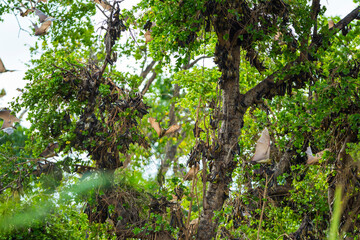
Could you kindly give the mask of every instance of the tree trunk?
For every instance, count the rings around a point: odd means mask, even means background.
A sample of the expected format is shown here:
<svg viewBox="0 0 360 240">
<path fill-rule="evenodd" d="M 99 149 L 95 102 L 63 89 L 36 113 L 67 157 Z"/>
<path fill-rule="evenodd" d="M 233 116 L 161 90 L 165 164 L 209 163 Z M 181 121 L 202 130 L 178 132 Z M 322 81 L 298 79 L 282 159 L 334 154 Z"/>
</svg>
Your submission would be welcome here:
<svg viewBox="0 0 360 240">
<path fill-rule="evenodd" d="M 200 220 L 197 239 L 212 239 L 216 237 L 216 230 L 218 223 L 217 219 L 213 220 L 214 215 L 214 211 L 218 211 L 222 209 L 223 204 L 228 197 L 229 189 L 229 185 L 231 181 L 231 177 L 236 164 L 233 160 L 235 150 L 237 149 L 238 140 L 243 116 L 243 112 L 239 111 L 238 101 L 240 93 L 239 90 L 239 74 L 240 52 L 239 47 L 234 47 L 229 50 L 229 42 L 225 42 L 221 47 L 221 43 L 218 44 L 218 49 L 222 49 L 219 54 L 223 57 L 231 54 L 233 60 L 226 69 L 219 69 L 223 72 L 219 82 L 220 87 L 223 91 L 222 100 L 222 113 L 220 119 L 223 120 L 219 134 L 218 139 L 213 139 L 213 141 L 218 141 L 220 152 L 214 161 L 214 165 L 210 170 L 210 183 L 205 198 L 204 205 L 204 209 L 200 217 Z"/>
</svg>

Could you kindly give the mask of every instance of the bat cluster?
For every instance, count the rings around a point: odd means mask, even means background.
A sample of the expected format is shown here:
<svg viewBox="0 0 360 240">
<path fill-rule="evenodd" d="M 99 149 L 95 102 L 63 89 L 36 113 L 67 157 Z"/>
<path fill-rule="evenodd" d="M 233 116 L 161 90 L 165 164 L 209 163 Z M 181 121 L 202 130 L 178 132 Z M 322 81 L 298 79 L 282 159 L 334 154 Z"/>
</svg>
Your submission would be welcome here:
<svg viewBox="0 0 360 240">
<path fill-rule="evenodd" d="M 118 2 L 114 2 L 114 6 L 116 5 L 116 9 L 115 7 L 111 6 L 112 7 L 108 10 L 111 10 L 110 16 L 108 17 L 107 22 L 108 27 L 107 25 L 106 33 L 104 39 L 104 41 L 106 49 L 107 57 L 106 59 L 108 63 L 112 65 L 117 59 L 117 56 L 115 52 L 112 55 L 112 48 L 115 44 L 116 41 L 120 38 L 121 34 L 122 31 L 126 31 L 127 27 L 124 23 L 125 19 L 121 16 L 120 11 L 119 3 Z M 110 6 L 109 4 L 106 6 Z M 103 2 L 105 1 L 100 1 Z"/>
<path fill-rule="evenodd" d="M 223 73 L 219 81 L 219 84 L 221 88 L 225 79 L 234 78 L 238 75 L 238 74 L 234 65 L 233 57 L 230 51 L 229 51 L 224 47 L 217 43 L 215 48 L 214 57 L 215 55 L 214 60 L 215 64 L 217 64 L 219 68 L 219 71 Z"/>
<path fill-rule="evenodd" d="M 85 104 L 81 114 L 76 123 L 75 133 L 77 137 L 72 141 L 71 145 L 78 149 L 87 150 L 96 162 L 99 168 L 113 169 L 122 166 L 119 157 L 119 153 L 125 153 L 128 149 L 130 144 L 137 143 L 147 148 L 148 144 L 138 129 L 138 124 L 136 117 L 142 118 L 146 114 L 149 107 L 142 102 L 142 96 L 139 94 L 135 94 L 118 87 L 109 77 L 103 77 L 98 67 L 93 63 L 89 63 L 88 67 L 74 66 L 79 70 L 75 71 L 61 69 L 64 78 L 62 83 L 67 92 L 58 92 L 60 96 L 68 95 L 66 98 L 72 97 Z M 100 86 L 107 86 L 108 88 L 106 95 L 99 90 Z"/>
</svg>

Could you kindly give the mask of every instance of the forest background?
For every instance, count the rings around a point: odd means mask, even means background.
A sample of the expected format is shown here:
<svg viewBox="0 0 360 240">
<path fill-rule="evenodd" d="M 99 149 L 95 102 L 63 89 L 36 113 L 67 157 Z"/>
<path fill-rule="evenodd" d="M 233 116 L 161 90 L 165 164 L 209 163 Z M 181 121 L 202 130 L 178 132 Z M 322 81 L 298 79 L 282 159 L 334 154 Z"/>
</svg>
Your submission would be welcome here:
<svg viewBox="0 0 360 240">
<path fill-rule="evenodd" d="M 113 238 L 160 239 L 293 239 L 356 238 L 359 234 L 359 119 L 359 95 L 358 28 L 359 10 L 355 4 L 339 17 L 345 6 L 337 7 L 330 16 L 320 1 L 289 0 L 253 1 L 159 1 L 139 1 L 131 10 L 125 1 L 87 1 L 2 1 L 0 8 L 1 19 L 20 19 L 18 38 L 32 43 L 26 47 L 5 48 L 15 57 L 28 52 L 31 62 L 26 66 L 25 87 L 8 78 L 21 78 L 21 71 L 0 73 L 0 82 L 6 93 L 0 100 L 16 116 L 26 113 L 12 134 L 0 132 L 0 215 L 0 238 L 55 239 Z M 50 31 L 42 36 L 35 36 L 32 26 L 20 23 L 29 20 L 40 25 L 41 19 L 35 8 L 52 17 Z M 2 59 L 8 69 L 20 69 L 19 65 L 7 65 L 5 53 Z M 19 96 L 15 103 L 6 104 L 16 91 Z M 2 38 L 2 46 L 13 46 Z M 255 147 L 257 152 L 264 156 L 254 156 Z M 309 148 L 318 155 L 308 153 Z"/>
</svg>

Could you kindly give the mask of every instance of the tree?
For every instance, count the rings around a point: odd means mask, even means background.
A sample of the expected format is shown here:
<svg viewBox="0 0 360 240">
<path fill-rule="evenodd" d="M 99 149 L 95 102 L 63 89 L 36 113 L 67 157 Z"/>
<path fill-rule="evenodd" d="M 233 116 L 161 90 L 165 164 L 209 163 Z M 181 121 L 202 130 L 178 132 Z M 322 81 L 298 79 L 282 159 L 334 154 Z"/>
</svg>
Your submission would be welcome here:
<svg viewBox="0 0 360 240">
<path fill-rule="evenodd" d="M 359 194 L 358 154 L 359 148 L 359 78 L 357 22 L 360 8 L 355 9 L 333 26 L 328 24 L 319 0 L 309 2 L 304 0 L 234 1 L 153 0 L 142 1 L 131 11 L 121 10 L 121 1 L 106 2 L 98 1 L 97 9 L 105 15 L 103 40 L 97 43 L 97 33 L 91 24 L 83 25 L 82 19 L 88 19 L 95 11 L 94 3 L 55 2 L 36 6 L 61 21 L 54 21 L 51 33 L 43 37 L 42 55 L 25 77 L 31 81 L 19 102 L 14 105 L 14 110 L 19 111 L 21 107 L 29 108 L 32 141 L 27 146 L 35 146 L 32 156 L 37 156 L 47 143 L 59 142 L 59 153 L 68 154 L 60 168 L 80 172 L 95 172 L 90 178 L 100 179 L 101 184 L 83 198 L 87 201 L 85 211 L 91 224 L 111 222 L 113 234 L 120 238 L 202 239 L 223 238 L 276 238 L 282 235 L 287 239 L 326 238 L 330 221 L 334 221 L 333 203 L 342 199 L 338 230 L 342 236 L 355 236 L 359 234 L 359 210 L 356 204 Z M 271 140 L 270 151 L 271 164 L 248 163 L 258 135 L 267 126 Z M 182 132 L 156 135 L 144 117 L 150 114 L 164 127 L 167 108 L 170 126 L 181 122 Z M 136 166 L 143 167 L 151 156 L 161 160 L 155 183 L 144 179 L 135 172 Z M 135 58 L 143 69 L 139 75 L 115 70 L 119 58 Z M 188 153 L 187 166 L 194 171 L 201 165 L 200 174 L 194 174 L 190 186 L 181 181 L 181 166 L 177 163 Z M 317 153 L 325 149 L 330 149 L 314 157 L 318 166 L 306 164 L 308 146 Z M 207 68 L 195 65 L 212 56 L 217 67 Z M 73 158 L 72 151 L 87 153 L 93 165 L 88 165 L 82 158 Z M 28 6 L 12 1 L 14 5 L 4 6 L 5 11 L 20 7 L 30 9 L 33 3 L 28 1 Z M 124 42 L 120 41 L 125 31 L 132 36 Z M 172 165 L 175 177 L 165 175 Z M 335 188 L 342 189 L 335 197 Z M 146 186 L 139 186 L 135 181 L 139 181 Z M 125 169 L 130 161 L 132 168 Z M 73 34 L 74 27 L 80 34 Z"/>
</svg>

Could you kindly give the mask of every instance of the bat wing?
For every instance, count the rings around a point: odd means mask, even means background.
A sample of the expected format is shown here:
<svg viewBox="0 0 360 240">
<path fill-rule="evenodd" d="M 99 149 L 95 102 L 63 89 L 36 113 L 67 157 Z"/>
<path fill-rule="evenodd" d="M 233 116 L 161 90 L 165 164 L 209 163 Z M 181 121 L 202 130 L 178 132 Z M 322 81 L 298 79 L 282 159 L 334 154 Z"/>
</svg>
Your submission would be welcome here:
<svg viewBox="0 0 360 240">
<path fill-rule="evenodd" d="M 256 146 L 254 155 L 252 159 L 252 161 L 256 162 L 260 162 L 264 160 L 266 160 L 270 158 L 270 136 L 267 128 L 265 128 L 262 133 L 260 138 L 258 140 Z"/>
<path fill-rule="evenodd" d="M 180 128 L 180 126 L 178 125 L 173 125 L 171 126 L 165 131 L 164 135 L 170 134 L 175 132 L 179 130 Z"/>
<path fill-rule="evenodd" d="M 4 120 L 3 124 L 1 128 L 2 129 L 3 129 L 7 128 L 12 127 L 14 122 L 19 122 L 20 120 L 14 116 L 9 113 L 12 111 L 8 110 L 1 110 L 0 113 L 0 118 Z"/>
<path fill-rule="evenodd" d="M 101 0 L 94 0 L 94 2 L 99 4 L 106 10 L 110 11 L 112 8 L 112 7 L 107 1 Z"/>
<path fill-rule="evenodd" d="M 58 143 L 49 143 L 45 150 L 40 154 L 40 157 L 48 158 L 51 157 L 58 155 L 54 152 L 55 148 L 58 148 Z"/>
<path fill-rule="evenodd" d="M 311 147 L 308 147 L 306 151 L 307 157 L 308 157 L 307 162 L 308 165 L 312 165 L 317 163 L 319 159 L 319 157 L 315 157 L 312 152 Z"/>
<path fill-rule="evenodd" d="M 39 18 L 40 23 L 46 22 L 45 21 L 49 16 L 44 13 L 40 10 L 36 8 L 35 9 L 35 13 Z"/>
<path fill-rule="evenodd" d="M 4 65 L 0 57 L 0 73 L 6 72 L 6 70 Z"/>
<path fill-rule="evenodd" d="M 149 120 L 148 121 L 155 130 L 160 138 L 162 130 L 160 126 L 160 125 L 156 120 L 156 119 L 151 117 L 147 119 Z"/>
<path fill-rule="evenodd" d="M 187 174 L 185 175 L 183 179 L 184 181 L 193 180 L 194 176 L 196 175 L 199 170 L 199 165 L 193 165 L 195 166 L 191 167 Z"/>
</svg>

